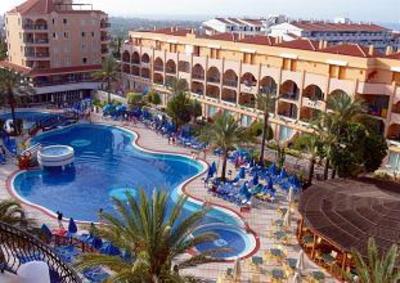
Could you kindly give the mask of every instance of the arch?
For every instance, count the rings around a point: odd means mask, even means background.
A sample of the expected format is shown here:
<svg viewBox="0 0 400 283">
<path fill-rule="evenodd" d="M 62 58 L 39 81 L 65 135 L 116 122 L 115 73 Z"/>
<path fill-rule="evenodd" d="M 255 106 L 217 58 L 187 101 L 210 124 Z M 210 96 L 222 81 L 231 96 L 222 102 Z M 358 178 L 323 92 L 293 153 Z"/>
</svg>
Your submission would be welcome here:
<svg viewBox="0 0 400 283">
<path fill-rule="evenodd" d="M 40 18 L 36 20 L 34 26 L 35 24 L 35 29 L 42 30 L 46 30 L 47 28 L 47 21 L 44 19 Z"/>
<path fill-rule="evenodd" d="M 140 57 L 139 53 L 135 51 L 134 53 L 133 51 L 132 58 L 132 62 L 130 63 L 136 64 L 140 64 Z"/>
<path fill-rule="evenodd" d="M 122 61 L 129 64 L 130 62 L 130 54 L 127 50 L 123 52 L 122 57 Z"/>
<path fill-rule="evenodd" d="M 127 64 L 123 64 L 122 68 L 124 73 L 129 74 L 131 73 L 130 68 L 131 67 Z"/>
<path fill-rule="evenodd" d="M 166 62 L 166 72 L 169 73 L 176 74 L 176 64 L 174 60 L 170 59 Z"/>
<path fill-rule="evenodd" d="M 132 69 L 131 74 L 135 76 L 140 76 L 140 68 L 137 66 L 132 66 L 131 71 Z"/>
<path fill-rule="evenodd" d="M 164 79 L 163 75 L 159 73 L 155 73 L 153 77 L 153 82 L 156 84 L 163 85 L 164 83 Z"/>
<path fill-rule="evenodd" d="M 278 106 L 278 115 L 289 118 L 293 119 L 297 119 L 298 108 L 297 107 L 295 104 L 282 101 L 279 101 Z"/>
<path fill-rule="evenodd" d="M 141 77 L 149 79 L 150 77 L 150 70 L 147 68 L 142 68 L 141 71 Z"/>
<path fill-rule="evenodd" d="M 312 108 L 306 107 L 301 107 L 300 112 L 300 120 L 301 120 L 305 122 L 310 122 L 314 120 L 318 117 L 321 112 L 320 110 Z"/>
<path fill-rule="evenodd" d="M 34 21 L 32 19 L 28 18 L 24 20 L 24 28 L 33 29 L 34 25 Z"/>
<path fill-rule="evenodd" d="M 346 95 L 349 97 L 351 97 L 347 92 L 341 89 L 336 89 L 332 91 L 329 95 L 329 97 L 337 96 Z"/>
<path fill-rule="evenodd" d="M 261 79 L 259 88 L 260 93 L 267 94 L 276 94 L 277 88 L 277 84 L 275 80 L 271 77 L 270 76 L 266 76 Z"/>
<path fill-rule="evenodd" d="M 206 92 L 206 96 L 216 99 L 219 99 L 220 95 L 220 88 L 214 85 L 207 85 Z"/>
<path fill-rule="evenodd" d="M 297 85 L 294 81 L 290 80 L 286 80 L 288 81 L 283 82 L 280 89 L 280 97 L 286 99 L 294 100 L 298 100 L 299 96 L 299 89 Z"/>
<path fill-rule="evenodd" d="M 228 70 L 224 72 L 223 79 L 223 84 L 224 86 L 235 87 L 235 89 L 238 85 L 238 76 L 235 71 L 231 70 L 233 69 L 228 69 Z"/>
<path fill-rule="evenodd" d="M 207 72 L 207 81 L 209 82 L 216 83 L 220 83 L 221 77 L 220 70 L 219 72 L 218 68 L 213 66 L 214 67 L 210 67 Z"/>
<path fill-rule="evenodd" d="M 308 86 L 304 89 L 303 95 L 313 101 L 322 100 L 324 100 L 324 94 L 322 90 L 319 86 L 313 84 Z"/>
<path fill-rule="evenodd" d="M 150 57 L 147 53 L 143 53 L 145 54 L 142 54 L 141 61 L 142 63 L 146 63 L 146 64 L 150 62 Z"/>
<path fill-rule="evenodd" d="M 178 71 L 181 72 L 190 73 L 190 63 L 186 61 L 179 61 L 178 64 Z"/>
<path fill-rule="evenodd" d="M 191 92 L 199 95 L 204 95 L 204 84 L 202 83 L 196 82 L 192 82 L 191 88 Z"/>
<path fill-rule="evenodd" d="M 389 126 L 388 131 L 387 138 L 391 140 L 398 141 L 400 141 L 400 124 L 399 124 L 394 123 Z"/>
<path fill-rule="evenodd" d="M 234 103 L 236 104 L 237 98 L 237 94 L 236 90 L 225 88 L 223 88 L 221 98 L 222 100 L 227 102 Z"/>
<path fill-rule="evenodd" d="M 196 64 L 193 68 L 192 71 L 192 75 L 193 79 L 205 80 L 204 79 L 204 73 L 205 73 L 204 69 L 200 64 Z"/>
<path fill-rule="evenodd" d="M 253 74 L 249 72 L 247 72 L 243 74 L 241 78 L 241 83 L 246 85 L 248 87 L 255 87 L 257 83 L 257 80 Z"/>
<path fill-rule="evenodd" d="M 163 72 L 164 70 L 164 65 L 163 60 L 159 57 L 157 57 L 154 61 L 154 69 L 155 71 L 159 71 Z"/>
<path fill-rule="evenodd" d="M 239 104 L 247 107 L 254 108 L 255 108 L 255 102 L 256 100 L 254 95 L 249 93 L 240 93 L 239 98 Z"/>
</svg>

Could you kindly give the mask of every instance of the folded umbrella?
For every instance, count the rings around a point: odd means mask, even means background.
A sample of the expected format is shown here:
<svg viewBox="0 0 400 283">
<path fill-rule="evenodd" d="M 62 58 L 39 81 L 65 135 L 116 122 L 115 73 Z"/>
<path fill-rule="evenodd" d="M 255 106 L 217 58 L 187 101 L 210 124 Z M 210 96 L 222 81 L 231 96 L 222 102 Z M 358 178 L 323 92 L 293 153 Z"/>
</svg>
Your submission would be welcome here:
<svg viewBox="0 0 400 283">
<path fill-rule="evenodd" d="M 45 224 L 44 223 L 41 227 L 41 229 L 40 229 L 42 234 L 47 240 L 51 239 L 52 235 L 52 233 L 48 226 Z"/>
<path fill-rule="evenodd" d="M 245 168 L 243 167 L 241 167 L 239 171 L 238 175 L 240 179 L 245 179 Z"/>
<path fill-rule="evenodd" d="M 120 249 L 116 247 L 110 243 L 106 243 L 100 250 L 100 252 L 107 255 L 116 256 L 121 254 L 121 253 Z"/>
<path fill-rule="evenodd" d="M 68 228 L 68 233 L 73 234 L 77 233 L 78 229 L 76 224 L 74 220 L 72 219 L 74 218 L 70 218 Z"/>
</svg>

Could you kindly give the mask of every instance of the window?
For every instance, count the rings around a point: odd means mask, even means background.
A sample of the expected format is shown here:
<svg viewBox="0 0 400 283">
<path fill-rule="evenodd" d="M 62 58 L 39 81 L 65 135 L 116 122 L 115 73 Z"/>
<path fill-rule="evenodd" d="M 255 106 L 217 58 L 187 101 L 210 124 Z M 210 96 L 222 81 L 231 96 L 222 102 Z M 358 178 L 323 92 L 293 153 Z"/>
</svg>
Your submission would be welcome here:
<svg viewBox="0 0 400 283">
<path fill-rule="evenodd" d="M 87 62 L 87 58 L 83 58 L 82 60 L 83 64 L 86 64 Z"/>
<path fill-rule="evenodd" d="M 54 31 L 53 36 L 53 38 L 57 38 L 57 35 Z"/>
<path fill-rule="evenodd" d="M 68 22 L 66 18 L 64 18 L 63 21 L 64 24 L 67 24 Z"/>
<path fill-rule="evenodd" d="M 69 36 L 68 32 L 64 32 L 64 38 L 68 38 Z"/>
<path fill-rule="evenodd" d="M 95 33 L 93 32 L 91 32 L 92 37 L 95 37 Z"/>
<path fill-rule="evenodd" d="M 55 23 L 55 19 L 53 17 L 52 22 L 53 26 Z"/>
<path fill-rule="evenodd" d="M 82 32 L 81 35 L 83 37 L 85 37 L 85 32 Z"/>
</svg>

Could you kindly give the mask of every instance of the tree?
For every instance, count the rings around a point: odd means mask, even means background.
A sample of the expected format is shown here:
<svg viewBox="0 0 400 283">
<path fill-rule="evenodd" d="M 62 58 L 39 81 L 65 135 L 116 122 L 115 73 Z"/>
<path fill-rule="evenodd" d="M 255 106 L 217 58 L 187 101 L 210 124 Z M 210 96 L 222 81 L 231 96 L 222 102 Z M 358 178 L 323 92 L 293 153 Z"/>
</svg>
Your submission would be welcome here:
<svg viewBox="0 0 400 283">
<path fill-rule="evenodd" d="M 35 225 L 35 223 L 32 219 L 28 218 L 25 211 L 19 203 L 13 200 L 2 200 L 4 201 L 0 201 L 0 222 L 3 222 L 12 226 L 16 226 L 20 228 L 26 229 Z"/>
<path fill-rule="evenodd" d="M 183 259 L 177 262 L 177 258 L 198 245 L 217 239 L 215 234 L 207 232 L 192 234 L 200 225 L 203 218 L 209 210 L 205 208 L 197 211 L 182 219 L 183 210 L 188 197 L 180 197 L 172 209 L 167 205 L 169 196 L 165 192 L 155 191 L 151 198 L 147 197 L 143 189 L 140 194 L 140 200 L 136 201 L 131 195 L 127 195 L 127 201 L 113 200 L 118 215 L 104 212 L 100 216 L 105 224 L 100 227 L 98 232 L 101 237 L 108 240 L 122 251 L 129 252 L 133 260 L 127 261 L 118 256 L 111 256 L 94 253 L 85 254 L 78 260 L 77 267 L 81 270 L 89 267 L 104 266 L 113 272 L 110 279 L 111 282 L 180 282 L 181 278 L 177 272 L 172 271 L 173 263 L 177 264 L 178 270 L 188 267 L 211 261 L 213 256 L 218 250 L 208 251 Z"/>
<path fill-rule="evenodd" d="M 148 102 L 154 105 L 157 105 L 161 104 L 161 98 L 159 94 L 153 90 L 151 91 L 147 94 L 147 96 Z"/>
<path fill-rule="evenodd" d="M 295 140 L 295 146 L 308 155 L 308 157 L 310 164 L 308 172 L 309 173 L 307 181 L 307 185 L 311 185 L 314 174 L 314 170 L 317 156 L 319 155 L 320 149 L 320 142 L 319 137 L 315 135 L 306 134 L 299 137 L 299 138 Z"/>
<path fill-rule="evenodd" d="M 186 80 L 184 79 L 169 78 L 167 82 L 167 86 L 173 95 L 176 95 L 187 92 L 188 90 L 188 85 Z"/>
<path fill-rule="evenodd" d="M 263 111 L 263 129 L 261 142 L 261 146 L 259 162 L 261 166 L 264 166 L 265 146 L 266 141 L 268 137 L 269 123 L 269 113 L 274 111 L 275 107 L 276 99 L 277 101 L 276 94 L 277 88 L 275 83 L 271 82 L 269 85 L 264 87 L 262 92 L 258 93 L 257 98 L 257 104 L 259 109 Z"/>
<path fill-rule="evenodd" d="M 253 137 L 250 132 L 245 128 L 240 126 L 238 122 L 230 114 L 224 113 L 215 116 L 215 120 L 214 123 L 206 125 L 203 129 L 200 135 L 200 139 L 211 144 L 215 148 L 220 148 L 222 151 L 222 164 L 221 181 L 226 181 L 226 169 L 229 150 L 230 151 L 243 144 L 253 142 Z"/>
<path fill-rule="evenodd" d="M 5 60 L 7 57 L 7 45 L 5 41 L 0 39 L 0 60 Z"/>
<path fill-rule="evenodd" d="M 135 107 L 142 106 L 144 103 L 143 95 L 139 93 L 137 93 L 131 92 L 127 94 L 127 102 L 129 106 L 131 109 Z"/>
<path fill-rule="evenodd" d="M 382 251 L 379 251 L 373 238 L 368 239 L 367 256 L 364 258 L 358 251 L 354 250 L 352 252 L 352 256 L 355 262 L 355 272 L 358 277 L 357 281 L 351 274 L 344 274 L 348 282 L 375 283 L 387 283 L 398 282 L 400 279 L 400 271 L 396 268 L 398 260 L 399 254 L 397 245 L 393 244 L 386 253 L 387 254 L 382 254 Z"/>
<path fill-rule="evenodd" d="M 14 128 L 17 135 L 20 134 L 16 126 L 17 122 L 15 111 L 17 104 L 22 97 L 26 96 L 33 95 L 35 92 L 33 88 L 29 83 L 28 79 L 22 74 L 14 72 L 10 70 L 4 69 L 0 69 L 0 89 L 1 99 L 0 103 L 4 105 L 4 104 L 9 106 L 11 111 Z"/>
<path fill-rule="evenodd" d="M 112 42 L 111 43 L 111 47 L 113 51 L 112 50 L 113 57 L 118 59 L 121 58 L 121 49 L 122 45 L 123 37 L 119 36 L 115 38 L 114 38 Z"/>
<path fill-rule="evenodd" d="M 333 168 L 332 172 L 332 176 L 334 176 L 339 167 L 342 174 L 347 175 L 352 173 L 346 170 L 355 169 L 357 161 L 356 152 L 359 153 L 360 148 L 356 146 L 357 152 L 352 151 L 352 149 L 357 143 L 351 144 L 352 136 L 359 134 L 360 129 L 356 127 L 356 124 L 361 125 L 365 115 L 364 116 L 365 109 L 363 101 L 358 99 L 353 99 L 345 93 L 339 93 L 328 98 L 327 106 L 330 111 L 323 113 L 313 122 L 314 128 L 322 143 L 321 154 L 325 159 L 325 164 L 324 177 L 327 178 L 328 166 L 331 164 Z"/>
<path fill-rule="evenodd" d="M 175 124 L 178 129 L 183 125 L 191 121 L 192 118 L 196 117 L 198 110 L 197 104 L 190 98 L 188 94 L 184 92 L 180 92 L 172 97 L 167 104 L 166 112 L 171 118 Z"/>
<path fill-rule="evenodd" d="M 117 81 L 119 74 L 120 70 L 119 69 L 119 65 L 115 59 L 111 56 L 105 58 L 102 64 L 102 66 L 101 70 L 95 72 L 94 74 L 94 78 L 100 80 L 104 82 L 106 82 L 106 89 L 108 97 L 107 101 L 110 105 L 111 101 L 111 86 L 112 82 Z"/>
</svg>

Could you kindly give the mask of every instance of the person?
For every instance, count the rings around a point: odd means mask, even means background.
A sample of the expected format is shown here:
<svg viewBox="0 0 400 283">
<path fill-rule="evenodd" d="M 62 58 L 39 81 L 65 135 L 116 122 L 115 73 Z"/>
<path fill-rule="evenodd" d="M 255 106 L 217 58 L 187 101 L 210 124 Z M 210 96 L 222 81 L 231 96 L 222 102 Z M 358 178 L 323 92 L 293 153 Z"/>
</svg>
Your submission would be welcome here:
<svg viewBox="0 0 400 283">
<path fill-rule="evenodd" d="M 101 225 L 102 221 L 102 216 L 104 211 L 103 208 L 100 208 L 98 212 L 98 215 L 99 219 L 98 221 Z"/>
<path fill-rule="evenodd" d="M 57 216 L 57 219 L 59 228 L 61 229 L 65 228 L 63 226 L 62 219 L 63 221 L 63 213 L 59 211 L 56 212 Z"/>
</svg>

